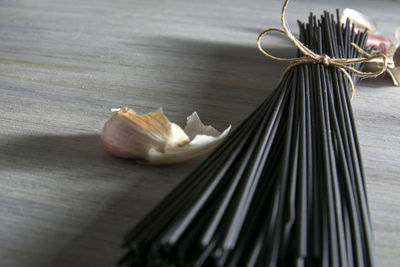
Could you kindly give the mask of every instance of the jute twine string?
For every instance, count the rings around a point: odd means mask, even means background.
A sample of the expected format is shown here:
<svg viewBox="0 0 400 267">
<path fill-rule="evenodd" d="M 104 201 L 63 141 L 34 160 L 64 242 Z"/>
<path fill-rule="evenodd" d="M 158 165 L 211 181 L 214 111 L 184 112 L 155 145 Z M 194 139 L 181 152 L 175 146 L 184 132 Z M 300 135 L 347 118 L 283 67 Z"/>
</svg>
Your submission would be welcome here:
<svg viewBox="0 0 400 267">
<path fill-rule="evenodd" d="M 353 98 L 355 91 L 353 82 L 348 72 L 351 72 L 361 77 L 376 77 L 384 73 L 387 68 L 387 57 L 382 53 L 371 55 L 362 49 L 354 43 L 350 44 L 364 57 L 358 58 L 332 58 L 327 55 L 319 55 L 308 48 L 293 35 L 288 28 L 285 17 L 285 12 L 290 0 L 285 0 L 281 13 L 281 22 L 283 29 L 275 28 L 270 28 L 262 32 L 257 39 L 257 43 L 258 49 L 267 57 L 279 61 L 289 61 L 293 63 L 288 66 L 281 76 L 281 80 L 290 69 L 298 65 L 306 63 L 315 63 L 313 64 L 321 63 L 327 66 L 333 66 L 341 70 L 348 79 L 352 88 L 351 100 Z M 303 57 L 291 58 L 282 58 L 273 56 L 264 50 L 261 46 L 261 40 L 267 33 L 273 31 L 279 32 L 285 34 L 304 55 Z M 380 59 L 381 67 L 375 72 L 366 72 L 360 71 L 350 66 L 359 63 L 365 63 L 373 61 L 376 62 L 376 59 Z"/>
</svg>

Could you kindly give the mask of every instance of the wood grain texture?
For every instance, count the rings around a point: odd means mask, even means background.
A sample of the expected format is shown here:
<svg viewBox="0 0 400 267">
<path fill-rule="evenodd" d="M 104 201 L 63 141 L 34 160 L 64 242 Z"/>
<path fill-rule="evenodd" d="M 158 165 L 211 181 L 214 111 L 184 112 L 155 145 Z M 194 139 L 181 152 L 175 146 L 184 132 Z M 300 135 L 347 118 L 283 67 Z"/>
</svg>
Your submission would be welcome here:
<svg viewBox="0 0 400 267">
<path fill-rule="evenodd" d="M 122 236 L 178 183 L 201 159 L 169 166 L 149 167 L 111 157 L 103 151 L 99 137 L 104 123 L 110 116 L 110 107 L 130 106 L 142 114 L 162 107 L 170 120 L 183 125 L 187 115 L 196 110 L 207 123 L 223 129 L 230 123 L 236 126 L 274 89 L 286 64 L 264 59 L 256 49 L 255 38 L 265 28 L 279 25 L 279 13 L 283 1 L 169 1 L 85 0 L 57 1 L 1 0 L 0 5 L 0 266 L 112 266 L 121 254 L 120 245 Z M 400 89 L 375 81 L 364 81 L 359 84 L 353 104 L 363 156 L 377 251 L 381 266 L 395 266 L 400 260 Z M 373 2 L 333 4 L 316 2 L 294 1 L 288 11 L 288 20 L 294 30 L 296 19 L 305 19 L 311 10 L 316 12 L 349 6 L 368 14 L 377 20 L 379 29 L 391 38 L 399 21 L 400 5 L 396 3 Z M 275 36 L 267 46 L 273 54 L 280 56 L 294 55 L 295 51 L 283 37 Z"/>
</svg>

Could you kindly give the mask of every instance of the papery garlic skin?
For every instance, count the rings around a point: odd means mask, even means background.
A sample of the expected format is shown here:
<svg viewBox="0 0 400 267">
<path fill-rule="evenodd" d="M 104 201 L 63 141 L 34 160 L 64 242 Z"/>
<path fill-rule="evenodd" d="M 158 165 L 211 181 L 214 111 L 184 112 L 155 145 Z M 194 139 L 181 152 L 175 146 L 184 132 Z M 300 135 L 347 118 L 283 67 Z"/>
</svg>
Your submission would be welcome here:
<svg viewBox="0 0 400 267">
<path fill-rule="evenodd" d="M 207 126 L 203 124 L 198 115 L 196 111 L 194 113 L 187 117 L 187 124 L 184 129 L 185 132 L 189 137 L 192 141 L 194 139 L 196 135 L 203 135 L 215 137 L 219 137 L 221 134 L 219 131 L 212 127 L 213 126 L 207 125 Z"/>
<path fill-rule="evenodd" d="M 101 136 L 105 150 L 111 154 L 121 158 L 144 159 L 149 159 L 149 150 L 154 149 L 158 151 L 163 152 L 166 146 L 175 147 L 182 146 L 190 142 L 189 138 L 179 126 L 170 122 L 160 109 L 155 112 L 144 115 L 138 115 L 131 109 L 121 109 L 116 111 L 110 119 L 106 122 Z"/>
<path fill-rule="evenodd" d="M 183 131 L 190 137 L 191 141 L 189 144 L 179 147 L 173 147 L 167 146 L 163 154 L 162 153 L 154 149 L 149 150 L 149 160 L 141 163 L 154 164 L 152 165 L 168 164 L 175 163 L 191 159 L 202 155 L 208 153 L 214 149 L 226 138 L 230 131 L 231 125 L 221 133 L 210 125 L 204 125 L 195 111 L 193 114 L 187 117 L 187 124 Z"/>
<path fill-rule="evenodd" d="M 230 126 L 222 133 L 211 126 L 203 124 L 196 112 L 187 117 L 187 124 L 184 130 L 174 123 L 170 122 L 160 109 L 153 113 L 149 113 L 145 115 L 138 115 L 131 109 L 126 108 L 124 109 L 113 109 L 114 114 L 105 124 L 101 137 L 106 151 L 118 157 L 135 159 L 142 163 L 151 164 L 165 164 L 181 162 L 204 154 L 209 152 L 221 143 L 228 134 L 231 128 Z"/>
<path fill-rule="evenodd" d="M 230 125 L 226 130 L 217 137 L 206 135 L 199 134 L 195 136 L 193 140 L 188 144 L 182 147 L 174 147 L 166 148 L 165 153 L 161 153 L 152 148 L 149 153 L 149 160 L 146 162 L 141 161 L 141 163 L 145 163 L 155 165 L 168 164 L 175 163 L 191 159 L 202 155 L 210 152 L 214 149 L 226 138 L 230 131 L 231 127 Z"/>
<path fill-rule="evenodd" d="M 369 17 L 362 13 L 355 10 L 349 8 L 345 8 L 342 13 L 340 20 L 342 24 L 346 23 L 346 19 L 348 19 L 357 26 L 362 29 L 366 28 L 370 31 L 375 32 L 377 29 L 375 22 Z"/>
</svg>

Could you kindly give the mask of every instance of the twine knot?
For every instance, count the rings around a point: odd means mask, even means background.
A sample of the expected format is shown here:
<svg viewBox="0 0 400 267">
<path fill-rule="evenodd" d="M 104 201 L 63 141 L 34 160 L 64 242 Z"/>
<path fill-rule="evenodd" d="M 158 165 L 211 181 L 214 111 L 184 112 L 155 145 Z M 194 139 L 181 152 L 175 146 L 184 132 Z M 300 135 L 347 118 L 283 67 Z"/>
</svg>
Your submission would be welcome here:
<svg viewBox="0 0 400 267">
<path fill-rule="evenodd" d="M 258 49 L 267 57 L 279 61 L 289 61 L 293 63 L 288 66 L 281 76 L 281 80 L 289 70 L 295 66 L 306 63 L 315 63 L 313 64 L 321 63 L 327 66 L 332 66 L 338 68 L 348 79 L 352 88 L 351 100 L 353 98 L 355 90 L 352 79 L 348 72 L 351 72 L 361 77 L 376 77 L 384 73 L 387 68 L 387 58 L 382 52 L 376 55 L 372 55 L 368 53 L 354 43 L 350 44 L 364 57 L 358 58 L 332 58 L 325 54 L 323 55 L 319 55 L 308 48 L 293 35 L 289 30 L 286 22 L 285 15 L 286 9 L 290 1 L 291 0 L 285 0 L 281 14 L 281 22 L 283 29 L 275 28 L 270 28 L 262 32 L 257 39 L 257 43 Z M 271 31 L 276 31 L 285 34 L 304 55 L 303 57 L 293 58 L 282 58 L 273 56 L 265 51 L 261 46 L 261 38 Z M 354 64 L 372 62 L 380 62 L 382 67 L 375 72 L 366 72 L 360 71 L 351 66 Z"/>
<path fill-rule="evenodd" d="M 329 66 L 331 63 L 331 58 L 327 55 L 326 54 L 320 57 L 320 61 L 318 61 L 322 63 L 326 66 Z"/>
</svg>

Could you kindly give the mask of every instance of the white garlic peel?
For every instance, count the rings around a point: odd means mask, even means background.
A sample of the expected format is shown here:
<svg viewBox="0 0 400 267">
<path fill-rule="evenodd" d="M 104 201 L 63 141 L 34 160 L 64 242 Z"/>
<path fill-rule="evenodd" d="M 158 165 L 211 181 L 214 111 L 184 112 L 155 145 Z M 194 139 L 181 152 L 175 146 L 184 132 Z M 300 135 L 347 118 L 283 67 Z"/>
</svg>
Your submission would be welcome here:
<svg viewBox="0 0 400 267">
<path fill-rule="evenodd" d="M 376 32 L 377 28 L 375 22 L 370 18 L 364 14 L 355 10 L 349 8 L 345 8 L 342 13 L 340 21 L 342 22 L 340 23 L 345 23 L 347 18 L 353 23 L 362 28 L 367 28 L 369 31 Z"/>
<path fill-rule="evenodd" d="M 231 126 L 228 127 L 222 134 L 211 126 L 204 126 L 196 112 L 187 118 L 187 124 L 184 130 L 174 123 L 170 122 L 160 109 L 153 113 L 149 113 L 145 115 L 138 115 L 131 109 L 125 108 L 123 109 L 112 109 L 113 115 L 105 124 L 102 134 L 102 139 L 105 150 L 111 154 L 119 157 L 137 159 L 142 163 L 153 164 L 165 164 L 181 162 L 205 154 L 215 148 L 229 133 Z"/>
<path fill-rule="evenodd" d="M 184 146 L 176 147 L 167 146 L 164 153 L 158 151 L 153 148 L 149 151 L 149 164 L 167 164 L 180 162 L 186 160 L 200 156 L 211 151 L 219 145 L 226 137 L 230 133 L 231 125 L 221 133 L 211 126 L 205 126 L 201 121 L 197 113 L 195 112 L 187 118 L 187 125 L 184 130 L 188 134 L 191 139 L 190 143 Z"/>
</svg>

